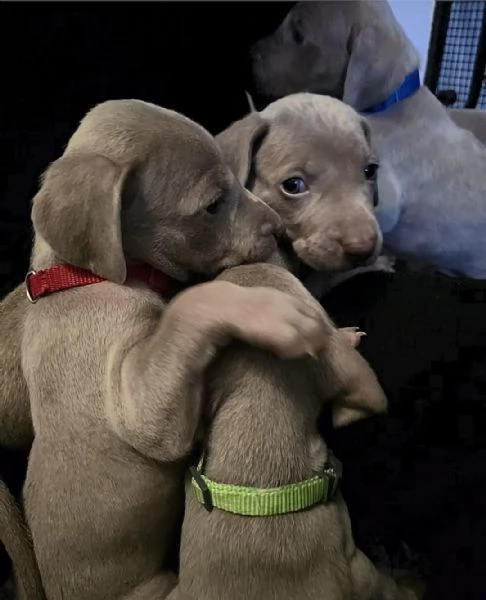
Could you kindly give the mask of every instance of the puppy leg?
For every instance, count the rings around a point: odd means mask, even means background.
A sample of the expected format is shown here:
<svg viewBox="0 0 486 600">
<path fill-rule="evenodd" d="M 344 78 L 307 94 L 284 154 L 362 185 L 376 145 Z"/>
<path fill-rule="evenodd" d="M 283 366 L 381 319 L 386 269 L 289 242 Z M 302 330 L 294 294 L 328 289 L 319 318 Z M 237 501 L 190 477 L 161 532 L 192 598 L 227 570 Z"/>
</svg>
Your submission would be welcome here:
<svg viewBox="0 0 486 600">
<path fill-rule="evenodd" d="M 29 449 L 33 439 L 33 429 L 30 408 L 30 402 L 26 383 L 22 372 L 21 361 L 21 346 L 22 332 L 25 315 L 29 307 L 24 285 L 18 285 L 0 304 L 0 445 L 5 447 L 23 449 Z"/>
<path fill-rule="evenodd" d="M 419 597 L 410 589 L 403 587 L 399 587 L 395 581 L 390 577 L 380 572 L 364 553 L 357 549 L 351 564 L 356 600 L 418 600 Z"/>
<path fill-rule="evenodd" d="M 319 304 L 306 302 L 277 290 L 265 288 L 244 288 L 228 282 L 218 281 L 191 288 L 181 294 L 170 304 L 155 331 L 134 344 L 132 336 L 121 342 L 110 352 L 108 371 L 109 383 L 106 407 L 107 417 L 115 432 L 130 445 L 146 456 L 165 463 L 184 459 L 191 450 L 199 423 L 202 404 L 204 372 L 220 347 L 234 338 L 273 351 L 284 358 L 297 358 L 310 354 L 317 355 L 327 340 L 328 325 Z"/>
<path fill-rule="evenodd" d="M 0 538 L 12 560 L 15 580 L 17 588 L 18 600 L 45 600 L 44 592 L 29 533 L 20 510 L 17 506 L 13 497 L 4 482 L 0 480 Z"/>
<path fill-rule="evenodd" d="M 339 334 L 343 336 L 346 341 L 351 344 L 352 347 L 355 348 L 359 345 L 361 338 L 367 335 L 366 333 L 362 331 L 357 327 L 345 327 L 338 330 Z"/>
</svg>

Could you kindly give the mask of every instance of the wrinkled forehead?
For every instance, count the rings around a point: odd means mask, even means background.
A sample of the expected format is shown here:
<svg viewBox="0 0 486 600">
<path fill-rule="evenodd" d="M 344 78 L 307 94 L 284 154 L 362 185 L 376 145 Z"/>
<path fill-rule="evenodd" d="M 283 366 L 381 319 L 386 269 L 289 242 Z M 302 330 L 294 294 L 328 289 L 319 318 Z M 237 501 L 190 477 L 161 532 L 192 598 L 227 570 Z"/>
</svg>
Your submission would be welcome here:
<svg viewBox="0 0 486 600">
<path fill-rule="evenodd" d="M 356 19 L 360 8 L 359 3 L 353 0 L 321 0 L 315 1 L 310 1 L 302 1 L 296 3 L 287 16 L 287 22 L 291 21 L 297 24 L 306 31 L 310 32 L 313 30 L 322 30 L 323 26 L 322 24 L 329 19 L 340 20 L 340 25 L 345 22 L 351 22 Z M 328 33 L 332 33 L 332 26 Z M 367 4 L 371 0 L 366 0 Z"/>
<path fill-rule="evenodd" d="M 213 142 L 208 144 L 206 140 L 191 136 L 183 137 L 177 139 L 177 144 L 155 144 L 146 161 L 147 167 L 145 171 L 148 177 L 153 180 L 164 181 L 164 186 L 170 186 L 172 192 L 176 192 L 180 201 L 177 212 L 182 214 L 191 215 L 205 205 L 223 196 L 233 193 L 236 181 L 231 171 L 223 159 L 219 149 Z"/>
<path fill-rule="evenodd" d="M 218 148 L 212 136 L 203 128 L 189 119 L 173 111 L 137 100 L 123 100 L 119 101 L 108 101 L 97 106 L 85 116 L 69 141 L 67 151 L 84 151 L 100 153 L 121 164 L 129 164 L 133 162 L 142 162 L 148 158 L 156 156 L 167 158 L 171 155 L 175 158 L 186 157 L 182 164 L 191 162 L 197 166 L 208 163 L 217 164 L 221 159 Z"/>
<path fill-rule="evenodd" d="M 309 25 L 312 21 L 319 17 L 322 12 L 321 2 L 309 1 L 297 2 L 289 12 L 287 15 L 287 21 L 291 21 L 303 26 Z"/>
<path fill-rule="evenodd" d="M 301 163 L 306 162 L 310 171 L 312 164 L 316 169 L 323 161 L 336 163 L 341 162 L 356 162 L 360 163 L 370 158 L 372 151 L 365 134 L 361 117 L 353 111 L 342 110 L 317 111 L 310 108 L 309 110 L 293 111 L 283 111 L 276 115 L 271 121 L 270 131 L 261 148 L 261 159 L 265 161 L 272 160 L 281 163 Z"/>
<path fill-rule="evenodd" d="M 180 128 L 166 132 L 155 132 L 151 140 L 150 151 L 152 158 L 158 159 L 163 158 L 181 171 L 202 173 L 211 172 L 222 174 L 226 172 L 224 159 L 214 139 L 208 135 L 203 135 L 197 130 Z"/>
<path fill-rule="evenodd" d="M 352 16 L 356 16 L 363 8 L 366 10 L 381 6 L 385 4 L 384 0 L 347 0 L 343 2 L 343 0 L 329 0 L 323 1 L 319 0 L 297 1 L 290 12 L 294 15 L 300 17 L 304 17 L 308 19 L 322 18 L 330 16 L 344 15 L 348 19 Z"/>
</svg>

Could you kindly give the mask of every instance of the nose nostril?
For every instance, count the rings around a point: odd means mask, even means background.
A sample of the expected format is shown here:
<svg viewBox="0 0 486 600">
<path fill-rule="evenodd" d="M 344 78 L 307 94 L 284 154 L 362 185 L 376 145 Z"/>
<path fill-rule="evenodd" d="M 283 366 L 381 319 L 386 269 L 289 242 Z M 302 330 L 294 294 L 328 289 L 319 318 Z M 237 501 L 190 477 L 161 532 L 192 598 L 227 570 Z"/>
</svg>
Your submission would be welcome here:
<svg viewBox="0 0 486 600">
<path fill-rule="evenodd" d="M 274 234 L 276 230 L 276 227 L 270 223 L 266 223 L 261 226 L 261 231 L 262 235 L 267 236 Z"/>
<path fill-rule="evenodd" d="M 373 249 L 369 249 L 371 250 L 356 252 L 347 252 L 346 255 L 348 262 L 354 267 L 359 266 L 365 264 L 370 260 L 373 255 Z"/>
</svg>

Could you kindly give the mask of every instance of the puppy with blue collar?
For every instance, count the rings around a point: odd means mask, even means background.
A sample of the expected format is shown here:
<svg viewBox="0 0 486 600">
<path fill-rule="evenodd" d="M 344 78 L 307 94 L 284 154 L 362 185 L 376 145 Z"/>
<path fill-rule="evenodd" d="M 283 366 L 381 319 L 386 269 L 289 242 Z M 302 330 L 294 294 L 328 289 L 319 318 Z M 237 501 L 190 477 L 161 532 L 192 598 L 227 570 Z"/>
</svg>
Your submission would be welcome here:
<svg viewBox="0 0 486 600">
<path fill-rule="evenodd" d="M 251 52 L 255 85 L 261 94 L 272 99 L 303 91 L 332 95 L 339 98 L 367 117 L 380 165 L 377 182 L 380 200 L 376 215 L 383 233 L 384 246 L 393 254 L 417 268 L 439 271 L 448 275 L 486 279 L 485 253 L 486 205 L 484 198 L 484 166 L 486 162 L 486 149 L 472 133 L 458 127 L 450 113 L 420 81 L 418 54 L 400 26 L 387 2 L 378 0 L 297 2 L 275 32 L 255 44 Z"/>
</svg>

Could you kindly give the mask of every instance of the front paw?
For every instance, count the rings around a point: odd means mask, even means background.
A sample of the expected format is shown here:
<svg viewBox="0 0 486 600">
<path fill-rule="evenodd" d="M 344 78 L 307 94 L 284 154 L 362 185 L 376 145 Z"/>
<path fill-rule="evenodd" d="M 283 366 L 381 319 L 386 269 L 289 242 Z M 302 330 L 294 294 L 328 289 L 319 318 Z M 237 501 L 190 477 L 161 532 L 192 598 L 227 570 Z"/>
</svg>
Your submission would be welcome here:
<svg viewBox="0 0 486 600">
<path fill-rule="evenodd" d="M 345 327 L 338 330 L 339 332 L 346 340 L 349 343 L 355 348 L 359 345 L 361 338 L 367 335 L 366 333 L 362 331 L 357 327 Z"/>
<path fill-rule="evenodd" d="M 369 271 L 373 271 L 389 273 L 395 273 L 395 266 L 396 260 L 394 256 L 388 255 L 382 255 L 377 258 L 375 262 L 367 267 Z"/>
</svg>

